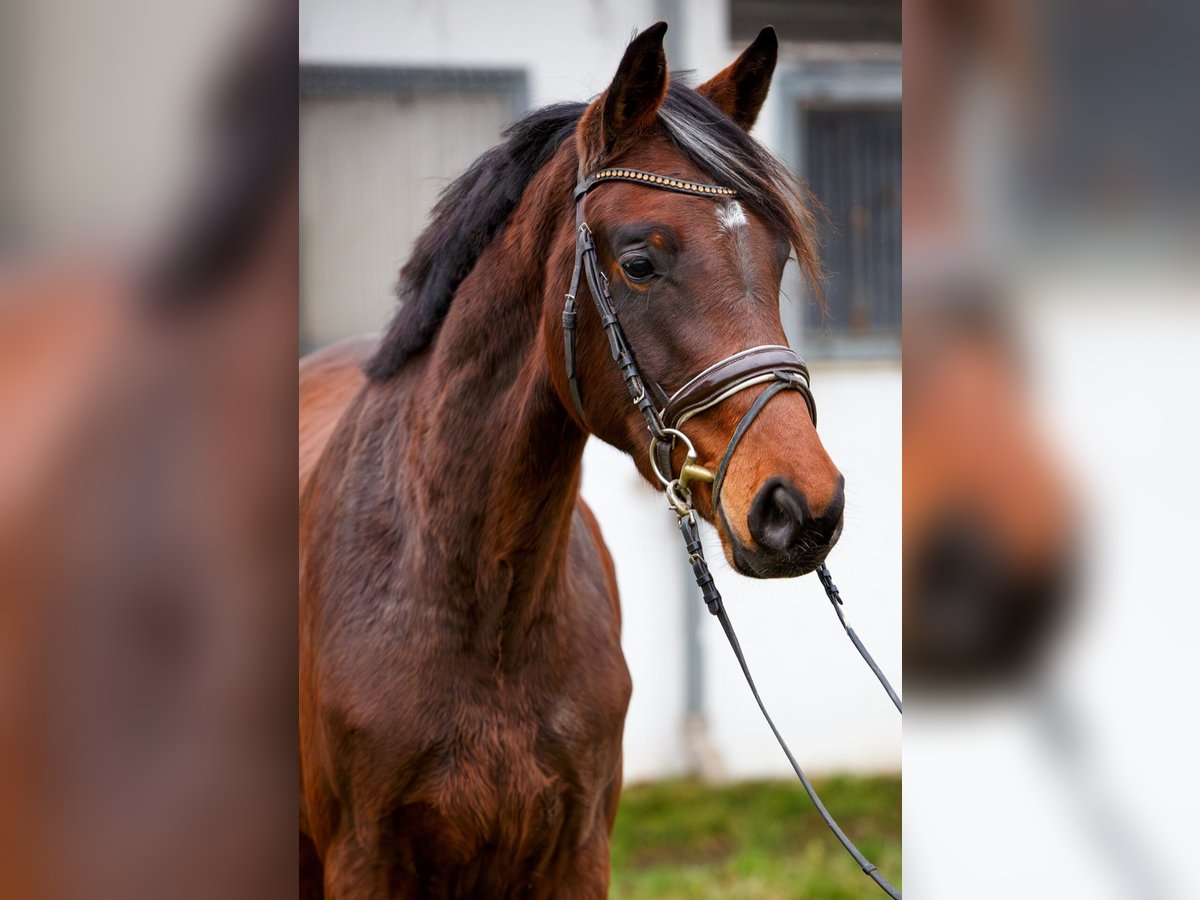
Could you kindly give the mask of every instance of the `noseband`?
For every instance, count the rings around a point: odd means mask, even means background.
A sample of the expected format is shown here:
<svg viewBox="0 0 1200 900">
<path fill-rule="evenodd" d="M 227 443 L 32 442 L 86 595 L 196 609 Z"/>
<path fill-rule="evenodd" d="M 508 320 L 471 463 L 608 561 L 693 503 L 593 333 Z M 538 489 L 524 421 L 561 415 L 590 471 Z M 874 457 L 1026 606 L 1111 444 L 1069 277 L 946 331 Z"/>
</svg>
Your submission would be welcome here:
<svg viewBox="0 0 1200 900">
<path fill-rule="evenodd" d="M 645 419 L 651 437 L 649 451 L 652 468 L 666 489 L 675 511 L 691 506 L 690 481 L 713 483 L 713 505 L 717 508 L 726 470 L 739 440 L 770 399 L 783 389 L 795 389 L 802 393 L 815 426 L 817 409 L 809 385 L 809 372 L 802 359 L 787 347 L 779 345 L 760 346 L 739 351 L 705 368 L 669 397 L 658 383 L 645 379 L 618 319 L 607 278 L 600 268 L 593 236 L 584 218 L 585 197 L 595 188 L 609 182 L 627 182 L 663 190 L 717 200 L 737 197 L 734 189 L 624 168 L 604 168 L 579 183 L 575 188 L 576 252 L 570 287 L 565 299 L 563 321 L 565 366 L 573 405 L 581 422 L 585 422 L 576 362 L 577 298 L 581 272 L 585 277 L 610 346 L 611 353 L 634 402 Z M 690 419 L 743 391 L 762 384 L 771 384 L 739 424 L 715 475 L 698 464 L 693 444 L 680 429 Z M 688 453 L 676 479 L 670 455 L 677 439 L 684 443 Z"/>
<path fill-rule="evenodd" d="M 577 296 L 582 273 L 586 280 L 616 364 L 633 401 L 645 419 L 650 435 L 649 455 L 652 468 L 663 485 L 671 508 L 675 511 L 696 582 L 710 612 L 718 618 L 757 703 L 810 799 L 831 831 L 868 876 L 894 899 L 901 896 L 861 853 L 828 812 L 765 708 L 705 559 L 689 485 L 691 481 L 712 483 L 714 509 L 724 516 L 720 503 L 721 490 L 732 456 L 749 427 L 771 399 L 784 390 L 797 389 L 804 398 L 815 427 L 817 415 L 806 365 L 790 348 L 779 345 L 758 346 L 739 351 L 703 369 L 669 397 L 658 383 L 645 379 L 619 321 L 606 276 L 601 272 L 592 233 L 584 219 L 584 200 L 600 184 L 617 181 L 713 199 L 737 197 L 734 189 L 624 168 L 604 168 L 579 182 L 574 191 L 576 246 L 574 265 L 562 316 L 565 364 L 572 401 L 580 423 L 585 423 L 576 363 Z M 698 464 L 694 446 L 681 429 L 687 421 L 743 391 L 762 384 L 768 385 L 746 411 L 730 438 L 715 475 Z M 823 563 L 816 571 L 846 633 L 899 709 L 901 701 L 844 616 L 843 600 Z M 670 457 L 676 440 L 682 441 L 688 450 L 677 478 Z"/>
</svg>

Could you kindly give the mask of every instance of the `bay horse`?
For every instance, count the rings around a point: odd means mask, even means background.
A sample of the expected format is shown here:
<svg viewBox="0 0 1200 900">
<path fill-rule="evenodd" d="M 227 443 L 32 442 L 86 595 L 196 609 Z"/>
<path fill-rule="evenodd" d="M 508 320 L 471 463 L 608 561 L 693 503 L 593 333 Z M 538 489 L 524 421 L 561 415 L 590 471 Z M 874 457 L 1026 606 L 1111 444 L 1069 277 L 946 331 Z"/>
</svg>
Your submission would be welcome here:
<svg viewBox="0 0 1200 900">
<path fill-rule="evenodd" d="M 565 368 L 563 315 L 577 240 L 572 186 L 605 165 L 663 174 L 670 181 L 731 185 L 736 201 L 613 181 L 588 197 L 587 223 L 622 326 L 647 379 L 674 391 L 695 373 L 746 348 L 786 344 L 779 313 L 779 285 L 790 253 L 816 278 L 813 222 L 806 195 L 790 173 L 748 134 L 765 100 L 779 49 L 773 29 L 765 29 L 734 63 L 695 90 L 669 78 L 660 22 L 631 41 L 608 88 L 590 104 L 558 104 L 529 113 L 447 190 L 400 276 L 401 306 L 382 340 L 355 339 L 321 350 L 300 364 L 300 842 L 302 894 L 311 897 L 605 897 L 609 881 L 609 842 L 621 786 L 621 741 L 631 682 L 620 646 L 620 611 L 614 567 L 594 517 L 579 496 L 582 453 L 591 434 L 627 453 L 645 479 L 655 482 L 646 429 L 612 360 L 598 311 L 579 305 L 572 379 Z M 786 390 L 759 414 L 727 471 L 717 517 L 710 484 L 697 484 L 694 508 L 717 527 L 726 557 L 736 570 L 757 577 L 799 575 L 818 566 L 841 532 L 844 481 L 818 439 L 804 396 Z M 752 388 L 696 416 L 688 426 L 699 463 L 715 469 L 735 427 L 761 391 Z M 571 392 L 575 380 L 584 387 L 578 409 Z"/>
</svg>

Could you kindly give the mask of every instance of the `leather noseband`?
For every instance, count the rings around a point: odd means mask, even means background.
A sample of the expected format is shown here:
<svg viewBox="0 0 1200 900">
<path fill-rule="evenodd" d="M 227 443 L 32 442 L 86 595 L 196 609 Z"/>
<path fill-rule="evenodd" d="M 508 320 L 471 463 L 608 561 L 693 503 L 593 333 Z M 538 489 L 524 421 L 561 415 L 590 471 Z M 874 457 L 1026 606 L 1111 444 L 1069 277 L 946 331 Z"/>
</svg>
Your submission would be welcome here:
<svg viewBox="0 0 1200 900">
<path fill-rule="evenodd" d="M 664 421 L 671 427 L 677 428 L 691 418 L 750 386 L 775 380 L 791 381 L 804 395 L 812 420 L 816 422 L 815 404 L 808 386 L 809 373 L 805 364 L 790 348 L 779 345 L 766 345 L 743 350 L 714 364 L 695 376 L 671 396 L 662 413 Z"/>
</svg>

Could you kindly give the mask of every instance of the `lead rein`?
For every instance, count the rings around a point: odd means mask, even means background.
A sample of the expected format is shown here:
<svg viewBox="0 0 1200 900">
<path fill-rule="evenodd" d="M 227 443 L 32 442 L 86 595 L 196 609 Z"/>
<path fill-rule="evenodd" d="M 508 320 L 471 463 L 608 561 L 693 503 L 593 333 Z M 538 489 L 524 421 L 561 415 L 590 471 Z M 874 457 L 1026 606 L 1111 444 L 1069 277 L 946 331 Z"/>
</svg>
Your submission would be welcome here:
<svg viewBox="0 0 1200 900">
<path fill-rule="evenodd" d="M 898 711 L 903 715 L 902 701 L 880 668 L 848 622 L 843 610 L 844 603 L 826 565 L 822 563 L 816 570 L 819 579 L 836 613 L 843 628 L 861 656 L 874 673 Z"/>
<path fill-rule="evenodd" d="M 841 828 L 830 813 L 800 766 L 766 708 L 755 683 L 724 605 L 721 595 L 707 566 L 698 532 L 694 511 L 689 509 L 685 514 L 676 509 L 679 525 L 695 578 L 709 612 L 716 616 L 731 647 L 754 698 L 767 723 L 801 783 L 803 788 L 827 826 L 862 870 L 869 877 L 894 900 L 902 900 L 902 894 L 879 873 L 876 866 L 867 859 Z M 843 601 L 824 564 L 817 570 L 821 581 L 843 624 L 855 645 L 881 681 L 897 708 L 901 710 L 901 704 L 890 684 L 846 622 L 840 608 Z"/>
</svg>

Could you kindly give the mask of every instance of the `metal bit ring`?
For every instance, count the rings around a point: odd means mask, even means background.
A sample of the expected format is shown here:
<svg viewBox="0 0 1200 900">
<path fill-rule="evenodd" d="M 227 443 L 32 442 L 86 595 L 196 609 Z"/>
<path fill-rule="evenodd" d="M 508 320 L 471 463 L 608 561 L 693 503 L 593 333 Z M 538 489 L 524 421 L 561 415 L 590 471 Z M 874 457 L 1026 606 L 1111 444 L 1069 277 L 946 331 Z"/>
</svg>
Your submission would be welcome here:
<svg viewBox="0 0 1200 900">
<path fill-rule="evenodd" d="M 655 451 L 659 440 L 657 436 L 652 435 L 649 447 L 649 459 L 654 473 L 665 489 L 671 485 L 673 480 L 659 470 Z M 682 440 L 687 448 L 687 457 L 693 461 L 697 458 L 694 446 L 688 437 L 679 430 L 671 428 L 664 428 L 662 433 Z"/>
</svg>

